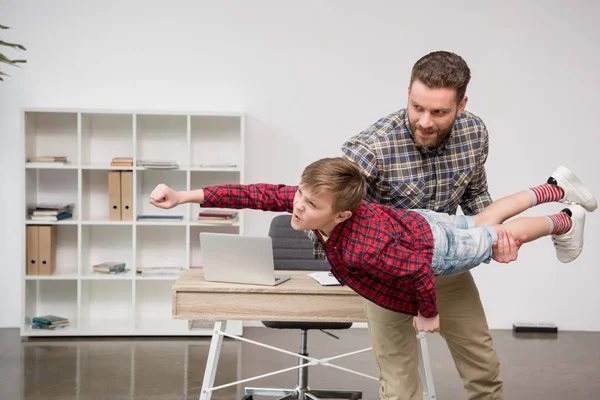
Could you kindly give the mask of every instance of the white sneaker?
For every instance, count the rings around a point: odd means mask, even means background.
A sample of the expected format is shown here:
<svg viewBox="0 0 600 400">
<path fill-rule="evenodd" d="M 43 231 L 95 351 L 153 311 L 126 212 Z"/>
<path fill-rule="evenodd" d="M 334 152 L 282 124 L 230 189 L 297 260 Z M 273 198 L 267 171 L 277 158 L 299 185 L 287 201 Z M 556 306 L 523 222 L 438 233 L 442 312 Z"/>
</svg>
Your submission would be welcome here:
<svg viewBox="0 0 600 400">
<path fill-rule="evenodd" d="M 574 205 L 561 211 L 568 212 L 570 211 L 572 223 L 572 227 L 567 233 L 560 235 L 550 235 L 555 248 L 557 257 L 562 263 L 568 263 L 574 260 L 579 256 L 583 249 L 584 241 L 585 212 L 582 206 L 578 205 Z"/>
<path fill-rule="evenodd" d="M 561 202 L 569 204 L 579 204 L 586 210 L 592 212 L 597 208 L 597 201 L 591 193 L 574 174 L 564 166 L 559 166 L 552 174 L 547 183 L 556 185 L 563 189 L 565 194 Z"/>
</svg>

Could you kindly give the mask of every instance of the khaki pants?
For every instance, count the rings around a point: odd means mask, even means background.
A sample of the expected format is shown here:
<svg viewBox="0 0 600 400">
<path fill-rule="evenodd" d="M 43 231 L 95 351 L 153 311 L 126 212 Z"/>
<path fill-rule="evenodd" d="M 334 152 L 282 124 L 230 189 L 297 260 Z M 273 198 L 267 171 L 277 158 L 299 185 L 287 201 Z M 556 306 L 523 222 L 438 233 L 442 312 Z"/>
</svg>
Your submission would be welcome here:
<svg viewBox="0 0 600 400">
<path fill-rule="evenodd" d="M 495 351 L 492 346 L 492 341 L 478 291 L 470 272 L 457 275 L 436 278 L 436 285 L 440 318 L 440 334 L 446 340 L 467 394 L 468 400 L 502 400 L 502 382 L 499 377 L 499 362 Z M 421 400 L 423 393 L 418 371 L 418 353 L 416 333 L 412 325 L 412 316 L 386 310 L 365 299 L 365 310 L 380 382 L 380 399 L 385 400 Z M 436 393 L 442 399 L 444 393 Z"/>
</svg>

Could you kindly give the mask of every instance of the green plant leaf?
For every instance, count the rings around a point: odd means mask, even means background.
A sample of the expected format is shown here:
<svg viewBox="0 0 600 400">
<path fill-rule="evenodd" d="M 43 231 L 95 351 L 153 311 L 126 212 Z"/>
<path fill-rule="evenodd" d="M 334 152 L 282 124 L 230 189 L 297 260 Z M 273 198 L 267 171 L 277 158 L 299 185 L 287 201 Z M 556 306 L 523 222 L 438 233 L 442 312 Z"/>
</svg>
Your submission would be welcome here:
<svg viewBox="0 0 600 400">
<path fill-rule="evenodd" d="M 9 64 L 9 65 L 19 67 L 18 63 L 19 64 L 26 63 L 27 61 L 23 59 L 12 60 L 7 57 L 0 52 L 0 63 Z M 3 46 L 24 51 L 27 49 L 22 45 L 14 43 L 6 42 L 0 39 L 0 46 Z M 3 76 L 10 76 L 5 73 L 0 71 L 0 81 L 4 81 Z M 0 29 L 6 30 L 11 28 L 0 24 Z"/>
<path fill-rule="evenodd" d="M 0 52 L 0 62 L 9 63 L 9 64 L 13 62 L 12 61 L 2 54 Z"/>
<path fill-rule="evenodd" d="M 11 60 L 7 58 L 7 57 L 0 53 L 0 63 L 4 63 L 16 66 L 17 63 L 24 63 L 27 61 L 25 60 Z"/>
<path fill-rule="evenodd" d="M 11 43 L 0 40 L 0 45 L 4 45 L 5 46 L 22 50 L 26 50 L 27 49 L 23 46 L 19 44 Z"/>
</svg>

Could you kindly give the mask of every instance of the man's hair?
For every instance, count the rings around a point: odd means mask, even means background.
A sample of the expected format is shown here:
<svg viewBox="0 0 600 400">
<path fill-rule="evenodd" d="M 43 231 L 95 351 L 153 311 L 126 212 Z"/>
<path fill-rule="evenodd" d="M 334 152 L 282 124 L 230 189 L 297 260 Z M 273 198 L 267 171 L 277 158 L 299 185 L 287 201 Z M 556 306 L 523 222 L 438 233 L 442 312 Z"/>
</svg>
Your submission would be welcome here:
<svg viewBox="0 0 600 400">
<path fill-rule="evenodd" d="M 459 103 L 465 95 L 467 87 L 471 77 L 470 70 L 465 60 L 456 54 L 445 51 L 436 51 L 425 55 L 414 64 L 411 75 L 410 86 L 416 80 L 420 81 L 430 88 L 454 88 L 456 91 L 456 102 Z"/>
<path fill-rule="evenodd" d="M 301 177 L 301 183 L 309 187 L 313 194 L 328 193 L 332 196 L 333 200 L 332 208 L 334 212 L 339 212 L 348 210 L 354 213 L 360 204 L 361 200 L 365 197 L 367 185 L 364 177 L 358 165 L 348 159 L 340 157 L 333 158 L 324 158 L 316 161 L 307 166 L 304 170 Z"/>
</svg>

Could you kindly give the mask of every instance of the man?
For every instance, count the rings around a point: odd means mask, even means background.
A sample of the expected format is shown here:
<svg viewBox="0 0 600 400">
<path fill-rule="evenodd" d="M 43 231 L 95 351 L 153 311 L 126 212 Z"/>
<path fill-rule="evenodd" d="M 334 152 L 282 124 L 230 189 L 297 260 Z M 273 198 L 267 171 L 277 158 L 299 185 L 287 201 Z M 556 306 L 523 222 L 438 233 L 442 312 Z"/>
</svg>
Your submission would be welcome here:
<svg viewBox="0 0 600 400">
<path fill-rule="evenodd" d="M 369 128 L 348 140 L 342 147 L 343 154 L 362 168 L 368 182 L 367 200 L 406 209 L 425 209 L 454 214 L 460 204 L 464 215 L 475 215 L 492 202 L 488 190 L 485 166 L 488 153 L 488 133 L 482 119 L 464 110 L 468 100 L 465 94 L 470 78 L 470 69 L 461 57 L 450 52 L 438 51 L 422 57 L 413 67 L 408 93 L 408 107 L 380 119 Z M 446 340 L 463 383 L 469 400 L 502 399 L 502 382 L 499 375 L 499 365 L 477 288 L 469 271 L 455 276 L 436 278 L 441 336 Z M 422 388 L 418 372 L 418 349 L 411 316 L 387 310 L 365 299 L 365 310 L 381 384 L 380 397 L 387 400 L 411 400 L 422 399 Z M 508 262 L 516 259 L 516 251 L 525 237 L 516 241 L 508 234 L 501 232 L 493 258 L 498 262 Z M 322 255 L 319 245 L 315 242 L 315 253 Z"/>
</svg>

